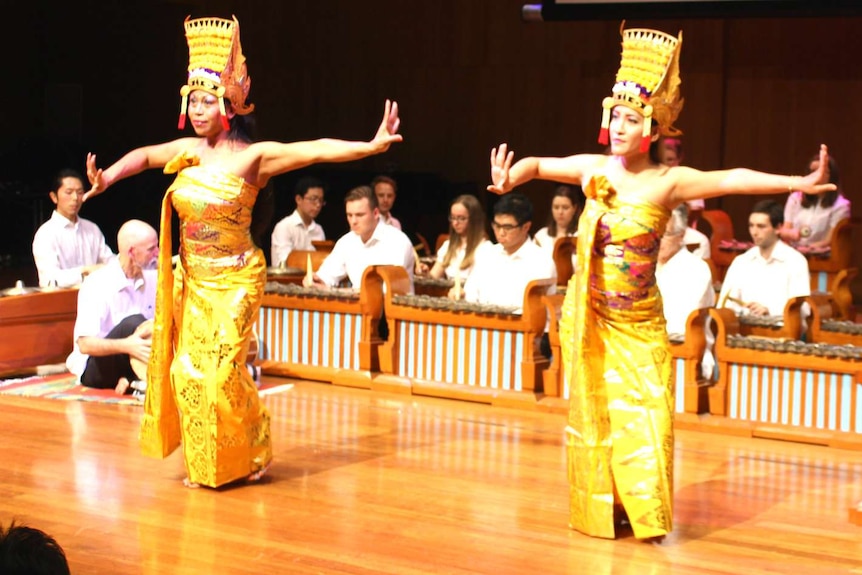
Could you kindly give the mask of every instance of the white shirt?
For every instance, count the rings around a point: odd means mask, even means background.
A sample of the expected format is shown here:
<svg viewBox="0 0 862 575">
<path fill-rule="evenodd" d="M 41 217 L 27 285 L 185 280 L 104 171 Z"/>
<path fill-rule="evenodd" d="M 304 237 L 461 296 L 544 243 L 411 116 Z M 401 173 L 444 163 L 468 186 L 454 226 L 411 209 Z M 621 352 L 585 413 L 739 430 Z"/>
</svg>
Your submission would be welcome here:
<svg viewBox="0 0 862 575">
<path fill-rule="evenodd" d="M 785 222 L 802 231 L 807 230 L 811 233 L 805 237 L 800 236 L 798 245 L 806 245 L 828 239 L 832 230 L 841 220 L 849 218 L 851 213 L 851 206 L 850 201 L 839 195 L 832 207 L 823 207 L 818 204 L 808 208 L 803 208 L 801 204 L 802 198 L 802 192 L 796 191 L 789 195 L 785 205 L 784 216 Z"/>
<path fill-rule="evenodd" d="M 709 259 L 711 255 L 711 249 L 709 237 L 698 230 L 687 226 L 683 238 L 683 245 L 688 251 L 688 246 L 697 244 L 697 247 L 690 252 L 702 259 Z"/>
<path fill-rule="evenodd" d="M 291 251 L 296 250 L 306 251 L 315 249 L 312 242 L 325 240 L 325 234 L 323 228 L 313 220 L 307 227 L 303 221 L 298 211 L 294 210 L 292 214 L 282 219 L 275 225 L 271 237 L 271 266 L 278 266 L 286 260 Z"/>
<path fill-rule="evenodd" d="M 106 265 L 86 277 L 80 288 L 77 304 L 77 314 L 74 330 L 74 349 L 65 362 L 70 372 L 80 377 L 84 371 L 89 356 L 81 353 L 77 342 L 79 337 L 95 337 L 104 338 L 117 324 L 130 315 L 141 314 L 148 319 L 154 318 L 157 283 L 157 270 L 143 270 L 143 277 L 136 280 L 128 279 L 120 266 L 119 260 L 115 258 Z"/>
<path fill-rule="evenodd" d="M 514 254 L 508 254 L 500 244 L 494 244 L 478 253 L 471 273 L 464 286 L 465 299 L 472 302 L 515 307 L 517 313 L 521 313 L 527 284 L 531 281 L 539 279 L 556 279 L 556 268 L 554 262 L 545 251 L 528 238 Z M 557 293 L 555 284 L 548 288 L 547 294 Z"/>
<path fill-rule="evenodd" d="M 534 242 L 547 252 L 552 259 L 556 241 L 558 238 L 549 236 L 548 228 L 547 226 L 538 230 L 533 237 Z M 577 232 L 571 234 L 567 234 L 568 237 L 577 237 Z M 573 253 L 573 260 L 575 259 Z"/>
<path fill-rule="evenodd" d="M 482 250 L 487 249 L 493 245 L 488 239 L 483 239 L 475 249 L 473 266 L 461 270 L 461 264 L 466 254 L 466 248 L 463 244 L 458 247 L 454 256 L 444 271 L 446 277 L 450 279 L 458 277 L 463 281 L 468 278 Z M 436 255 L 436 260 L 442 263 L 449 249 L 450 242 L 447 238 L 441 246 Z"/>
<path fill-rule="evenodd" d="M 782 316 L 787 302 L 792 297 L 810 295 L 810 278 L 807 260 L 802 254 L 778 239 L 768 260 L 764 259 L 760 253 L 760 248 L 756 246 L 735 258 L 729 267 L 719 297 L 719 305 L 733 310 L 740 316 L 748 313 L 747 308 L 725 299 L 729 296 L 745 303 L 756 303 L 767 306 L 769 316 Z"/>
<path fill-rule="evenodd" d="M 40 226 L 34 237 L 32 250 L 39 277 L 39 286 L 45 287 L 55 283 L 57 287 L 71 287 L 81 283 L 81 273 L 84 266 L 107 263 L 116 256 L 107 245 L 103 234 L 96 224 L 79 216 L 76 222 L 72 222 L 55 210 L 47 221 Z"/>
<path fill-rule="evenodd" d="M 687 319 L 693 310 L 711 307 L 715 304 L 715 294 L 712 283 L 711 269 L 703 259 L 688 251 L 684 246 L 666 262 L 657 266 L 656 275 L 657 284 L 664 304 L 664 313 L 667 323 L 668 334 L 684 334 Z"/>
<path fill-rule="evenodd" d="M 379 221 L 387 225 L 394 227 L 399 230 L 403 229 L 399 220 L 393 216 L 392 217 L 391 213 L 387 215 L 380 214 Z"/>
<path fill-rule="evenodd" d="M 328 286 L 336 286 L 343 278 L 347 277 L 355 289 L 359 290 L 363 273 L 369 265 L 398 265 L 406 268 L 410 281 L 410 293 L 413 293 L 413 276 L 415 260 L 413 247 L 409 239 L 404 233 L 392 226 L 382 224 L 378 222 L 369 240 L 363 243 L 359 235 L 351 231 L 340 238 L 335 244 L 331 253 L 325 258 L 316 274 Z"/>
</svg>

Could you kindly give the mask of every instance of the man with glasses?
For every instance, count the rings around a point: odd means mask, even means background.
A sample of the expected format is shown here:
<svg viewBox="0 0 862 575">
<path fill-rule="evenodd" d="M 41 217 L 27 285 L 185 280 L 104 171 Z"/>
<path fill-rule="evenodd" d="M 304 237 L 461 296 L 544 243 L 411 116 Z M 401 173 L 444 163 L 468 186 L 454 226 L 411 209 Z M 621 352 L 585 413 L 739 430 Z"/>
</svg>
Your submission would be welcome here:
<svg viewBox="0 0 862 575">
<path fill-rule="evenodd" d="M 304 177 L 299 180 L 295 187 L 295 194 L 296 208 L 294 212 L 277 223 L 273 230 L 271 238 L 271 266 L 283 266 L 292 250 L 314 250 L 313 241 L 325 241 L 325 234 L 323 229 L 315 220 L 325 203 L 325 195 L 323 182 L 314 177 Z"/>
<path fill-rule="evenodd" d="M 540 279 L 556 279 L 556 267 L 548 254 L 532 241 L 529 234 L 533 212 L 532 204 L 527 197 L 519 193 L 511 193 L 502 196 L 494 206 L 492 224 L 497 243 L 477 255 L 473 270 L 465 283 L 463 298 L 472 302 L 514 307 L 517 313 L 521 313 L 526 286 L 530 281 Z M 555 288 L 552 284 L 547 293 L 555 293 Z"/>
</svg>

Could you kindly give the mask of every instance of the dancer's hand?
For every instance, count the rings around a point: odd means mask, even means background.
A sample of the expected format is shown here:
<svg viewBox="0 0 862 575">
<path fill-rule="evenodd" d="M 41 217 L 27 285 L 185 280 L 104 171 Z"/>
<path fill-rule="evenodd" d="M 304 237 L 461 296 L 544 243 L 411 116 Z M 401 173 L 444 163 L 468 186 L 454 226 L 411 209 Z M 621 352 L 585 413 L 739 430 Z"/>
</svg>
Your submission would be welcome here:
<svg viewBox="0 0 862 575">
<path fill-rule="evenodd" d="M 830 173 L 829 170 L 829 160 L 828 149 L 826 145 L 822 144 L 820 148 L 818 164 L 818 168 L 806 176 L 798 178 L 796 178 L 792 186 L 794 190 L 797 190 L 807 194 L 819 194 L 836 190 L 837 186 L 829 182 Z"/>
<path fill-rule="evenodd" d="M 486 187 L 488 191 L 498 194 L 504 194 L 510 191 L 512 187 L 509 177 L 509 172 L 513 158 L 513 152 L 507 150 L 507 144 L 503 143 L 497 148 L 492 149 L 490 157 L 492 184 Z"/>
<path fill-rule="evenodd" d="M 86 168 L 88 180 L 91 185 L 91 189 L 84 194 L 82 199 L 85 203 L 90 198 L 103 192 L 107 187 L 104 181 L 102 169 L 96 169 L 96 155 L 88 152 L 86 162 Z"/>
<path fill-rule="evenodd" d="M 377 132 L 371 142 L 374 146 L 377 153 L 386 152 L 391 144 L 397 142 L 401 142 L 403 139 L 402 135 L 398 133 L 400 126 L 400 119 L 398 115 L 398 107 L 397 102 L 386 99 L 383 118 Z"/>
</svg>

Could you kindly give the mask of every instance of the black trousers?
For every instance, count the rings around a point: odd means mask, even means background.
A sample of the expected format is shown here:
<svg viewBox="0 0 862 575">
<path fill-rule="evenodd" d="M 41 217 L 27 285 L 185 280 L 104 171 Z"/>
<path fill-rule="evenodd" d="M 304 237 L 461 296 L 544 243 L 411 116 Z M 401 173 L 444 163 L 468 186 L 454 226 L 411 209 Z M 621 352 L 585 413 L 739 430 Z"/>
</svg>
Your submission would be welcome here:
<svg viewBox="0 0 862 575">
<path fill-rule="evenodd" d="M 84 372 L 81 377 L 81 382 L 84 386 L 103 389 L 111 389 L 115 388 L 119 379 L 124 376 L 130 381 L 137 379 L 131 367 L 129 356 L 125 353 L 106 356 L 89 356 Z M 132 335 L 139 325 L 147 320 L 142 314 L 135 314 L 124 319 L 105 336 L 106 339 L 121 339 Z"/>
</svg>

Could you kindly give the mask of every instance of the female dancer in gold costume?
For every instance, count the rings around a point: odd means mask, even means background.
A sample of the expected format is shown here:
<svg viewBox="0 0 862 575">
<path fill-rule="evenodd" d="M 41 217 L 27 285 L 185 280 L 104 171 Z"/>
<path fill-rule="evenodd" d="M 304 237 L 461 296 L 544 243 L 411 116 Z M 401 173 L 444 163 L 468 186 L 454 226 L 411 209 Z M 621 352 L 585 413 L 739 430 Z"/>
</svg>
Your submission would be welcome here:
<svg viewBox="0 0 862 575">
<path fill-rule="evenodd" d="M 250 235 L 251 215 L 259 190 L 274 176 L 318 162 L 347 162 L 383 152 L 393 143 L 401 141 L 397 103 L 386 101 L 383 119 L 373 139 L 367 143 L 328 139 L 291 143 L 267 142 L 251 143 L 241 130 L 242 117 L 254 109 L 245 103 L 250 83 L 240 45 L 238 21 L 206 18 L 184 22 L 190 53 L 188 85 L 182 87 L 181 130 L 188 115 L 196 136 L 133 150 L 104 171 L 97 169 L 95 155 L 87 155 L 87 173 L 93 188 L 83 197 L 87 200 L 121 179 L 154 167 L 178 175 L 163 199 L 160 234 L 159 285 L 141 441 L 144 454 L 164 458 L 183 442 L 188 486 L 218 486 L 242 479 L 259 480 L 271 462 L 269 418 L 245 365 L 252 328 L 261 303 L 266 275 L 265 257 Z M 180 258 L 175 272 L 171 265 L 171 210 L 176 210 L 180 220 Z"/>
<path fill-rule="evenodd" d="M 565 369 L 571 386 L 568 424 L 566 428 L 571 527 L 591 536 L 615 538 L 615 529 L 626 515 L 637 539 L 659 539 L 672 530 L 673 394 L 670 357 L 661 300 L 654 277 L 660 240 L 672 208 L 684 201 L 730 194 L 773 194 L 799 188 L 815 194 L 835 188 L 827 182 L 825 145 L 820 148 L 821 168 L 805 177 L 790 177 L 740 169 L 705 172 L 686 167 L 661 166 L 657 157 L 659 137 L 680 134 L 672 126 L 680 110 L 678 62 L 681 39 L 654 30 L 623 30 L 623 57 L 611 98 L 605 98 L 600 144 L 610 144 L 610 155 L 575 155 L 563 158 L 527 157 L 512 165 L 513 154 L 504 143 L 491 152 L 491 192 L 502 193 L 535 178 L 583 185 L 588 199 L 578 227 L 577 274 L 571 279 L 566 294 L 560 328 Z"/>
</svg>

